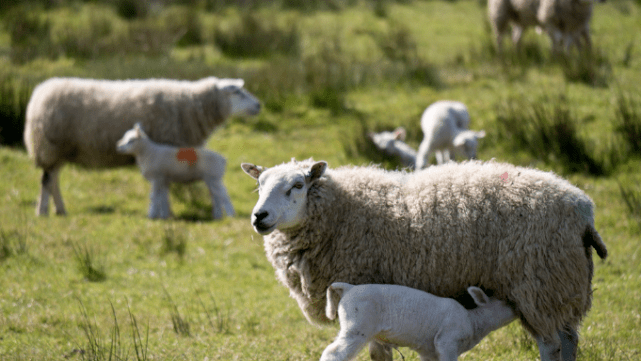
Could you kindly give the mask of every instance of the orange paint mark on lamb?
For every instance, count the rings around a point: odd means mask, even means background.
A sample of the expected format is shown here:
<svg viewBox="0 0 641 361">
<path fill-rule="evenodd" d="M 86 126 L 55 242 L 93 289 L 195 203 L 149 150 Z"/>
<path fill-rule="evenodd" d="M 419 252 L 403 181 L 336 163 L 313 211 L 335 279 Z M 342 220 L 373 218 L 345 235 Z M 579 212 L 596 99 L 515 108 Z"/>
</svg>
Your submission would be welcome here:
<svg viewBox="0 0 641 361">
<path fill-rule="evenodd" d="M 190 164 L 188 165 L 195 165 L 197 161 L 197 154 L 194 148 L 180 148 L 177 153 L 176 155 L 176 159 L 181 162 L 186 162 Z"/>
</svg>

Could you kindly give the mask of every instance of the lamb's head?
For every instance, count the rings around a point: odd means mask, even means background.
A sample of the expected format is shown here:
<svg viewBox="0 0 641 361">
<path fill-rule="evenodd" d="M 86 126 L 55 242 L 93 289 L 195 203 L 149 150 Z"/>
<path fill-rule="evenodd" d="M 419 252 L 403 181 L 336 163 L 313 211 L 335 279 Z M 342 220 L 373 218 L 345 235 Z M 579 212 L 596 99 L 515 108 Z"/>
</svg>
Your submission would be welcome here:
<svg viewBox="0 0 641 361">
<path fill-rule="evenodd" d="M 231 106 L 230 107 L 230 115 L 249 115 L 251 116 L 256 115 L 260 112 L 261 106 L 259 100 L 249 92 L 243 88 L 244 84 L 244 79 L 218 79 L 215 86 L 229 98 Z"/>
<path fill-rule="evenodd" d="M 391 152 L 395 147 L 395 141 L 404 141 L 406 137 L 406 132 L 404 128 L 398 127 L 392 132 L 386 131 L 378 133 L 371 132 L 367 134 L 377 148 L 382 151 Z"/>
<path fill-rule="evenodd" d="M 471 310 L 473 312 L 483 319 L 484 323 L 490 329 L 484 330 L 489 332 L 494 329 L 497 329 L 508 324 L 516 318 L 516 314 L 512 307 L 505 301 L 492 297 L 488 297 L 482 289 L 471 285 L 467 290 L 472 297 L 478 308 Z"/>
<path fill-rule="evenodd" d="M 141 139 L 146 139 L 148 137 L 141 127 L 140 123 L 136 123 L 133 128 L 127 131 L 122 138 L 118 141 L 116 145 L 116 149 L 118 153 L 127 154 L 136 154 Z"/>
<path fill-rule="evenodd" d="M 316 162 L 310 161 L 299 162 L 294 161 L 267 169 L 253 164 L 244 163 L 240 166 L 250 176 L 258 181 L 259 199 L 252 212 L 251 221 L 256 232 L 263 235 L 271 233 L 275 229 L 284 230 L 296 227 L 302 223 L 306 214 L 307 196 L 308 189 L 322 176 L 327 168 L 327 163 L 323 161 Z"/>
<path fill-rule="evenodd" d="M 485 137 L 485 132 L 483 131 L 475 132 L 477 131 L 466 130 L 458 133 L 455 137 L 452 142 L 454 149 L 454 151 L 460 155 L 464 156 L 468 159 L 475 159 L 476 157 L 478 143 L 478 139 Z"/>
</svg>

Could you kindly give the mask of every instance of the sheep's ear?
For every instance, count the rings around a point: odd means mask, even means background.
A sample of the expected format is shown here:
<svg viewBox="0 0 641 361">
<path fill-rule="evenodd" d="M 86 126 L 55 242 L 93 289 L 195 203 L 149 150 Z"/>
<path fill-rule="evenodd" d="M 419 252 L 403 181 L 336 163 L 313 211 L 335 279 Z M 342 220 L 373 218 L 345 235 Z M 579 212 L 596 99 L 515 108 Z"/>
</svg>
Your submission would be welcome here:
<svg viewBox="0 0 641 361">
<path fill-rule="evenodd" d="M 452 143 L 454 147 L 462 147 L 467 139 L 466 135 L 464 133 L 460 133 L 453 139 Z"/>
<path fill-rule="evenodd" d="M 489 303 L 489 299 L 487 295 L 483 292 L 483 290 L 479 288 L 474 286 L 470 286 L 467 290 L 470 295 L 471 295 L 475 302 L 478 306 L 482 306 L 487 304 Z"/>
<path fill-rule="evenodd" d="M 219 79 L 216 85 L 219 89 L 226 91 L 234 91 L 237 89 L 243 88 L 244 84 L 244 80 L 242 79 L 232 79 L 226 78 L 228 79 Z"/>
<path fill-rule="evenodd" d="M 484 138 L 486 134 L 484 130 L 480 130 L 482 131 L 476 132 L 475 136 L 477 137 L 475 138 Z"/>
<path fill-rule="evenodd" d="M 327 168 L 327 162 L 323 161 L 319 161 L 314 164 L 311 168 L 306 178 L 309 183 L 310 183 L 319 178 L 323 175 Z"/>
<path fill-rule="evenodd" d="M 242 163 L 241 166 L 244 172 L 253 178 L 257 180 L 259 180 L 258 179 L 260 175 L 265 169 L 264 167 L 248 163 Z"/>
<path fill-rule="evenodd" d="M 394 134 L 394 139 L 397 140 L 401 141 L 405 141 L 406 137 L 406 131 L 403 127 L 399 127 L 395 129 Z"/>
</svg>

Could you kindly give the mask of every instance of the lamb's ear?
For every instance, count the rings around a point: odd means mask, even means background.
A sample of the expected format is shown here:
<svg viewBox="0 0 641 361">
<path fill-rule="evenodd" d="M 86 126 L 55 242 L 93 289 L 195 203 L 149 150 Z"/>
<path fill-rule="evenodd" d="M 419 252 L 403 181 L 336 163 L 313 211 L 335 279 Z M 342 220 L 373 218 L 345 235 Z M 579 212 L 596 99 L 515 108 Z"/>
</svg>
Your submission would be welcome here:
<svg viewBox="0 0 641 361">
<path fill-rule="evenodd" d="M 394 139 L 397 140 L 401 141 L 405 141 L 406 137 L 406 131 L 403 127 L 399 127 L 394 130 Z"/>
<path fill-rule="evenodd" d="M 244 80 L 239 78 L 237 79 L 225 78 L 227 79 L 219 79 L 216 85 L 219 89 L 226 91 L 234 91 L 238 89 L 243 88 L 244 84 Z"/>
<path fill-rule="evenodd" d="M 477 139 L 480 138 L 484 138 L 486 134 L 484 130 L 482 130 L 478 132 L 477 131 L 475 135 Z"/>
<path fill-rule="evenodd" d="M 460 147 L 464 145 L 466 140 L 468 139 L 468 137 L 464 132 L 460 133 L 453 139 L 452 143 L 454 147 Z"/>
<path fill-rule="evenodd" d="M 470 286 L 467 290 L 468 292 L 472 297 L 477 305 L 481 306 L 485 305 L 490 302 L 488 297 L 483 290 L 479 288 L 474 286 Z"/>
<path fill-rule="evenodd" d="M 324 161 L 320 161 L 318 162 L 317 162 L 311 167 L 309 172 L 306 178 L 307 182 L 310 183 L 317 179 L 318 179 L 323 175 L 327 168 L 328 163 Z"/>
<path fill-rule="evenodd" d="M 258 179 L 260 175 L 265 169 L 264 167 L 248 163 L 242 163 L 241 166 L 244 172 L 253 178 L 257 180 L 259 180 Z"/>
</svg>

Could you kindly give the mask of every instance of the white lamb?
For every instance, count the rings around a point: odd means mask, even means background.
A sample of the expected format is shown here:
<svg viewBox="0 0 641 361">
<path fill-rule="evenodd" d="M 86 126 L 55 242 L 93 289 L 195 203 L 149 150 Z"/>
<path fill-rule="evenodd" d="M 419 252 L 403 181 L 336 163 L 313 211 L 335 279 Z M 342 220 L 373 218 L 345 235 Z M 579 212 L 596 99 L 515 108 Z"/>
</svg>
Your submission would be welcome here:
<svg viewBox="0 0 641 361">
<path fill-rule="evenodd" d="M 466 106 L 462 103 L 454 101 L 437 101 L 429 106 L 424 112 L 421 119 L 421 127 L 424 134 L 424 138 L 419 147 L 416 159 L 416 170 L 424 169 L 428 164 L 430 155 L 435 152 L 437 163 L 442 164 L 450 161 L 450 153 L 462 155 L 468 159 L 472 159 L 476 157 L 476 151 L 479 139 L 485 136 L 484 130 L 479 132 L 468 130 L 470 118 Z"/>
<path fill-rule="evenodd" d="M 223 217 L 223 206 L 227 215 L 231 216 L 235 214 L 234 210 L 222 180 L 225 170 L 227 160 L 221 155 L 203 148 L 181 148 L 155 143 L 145 134 L 140 124 L 136 123 L 133 129 L 127 131 L 117 144 L 117 152 L 124 154 L 130 154 L 135 156 L 136 162 L 144 177 L 152 183 L 151 200 L 148 214 L 148 218 L 168 218 L 172 215 L 168 197 L 169 182 L 176 182 L 187 183 L 203 179 L 208 188 L 212 199 L 212 215 L 215 220 Z"/>
<path fill-rule="evenodd" d="M 64 164 L 69 162 L 90 168 L 111 168 L 131 164 L 135 161 L 130 155 L 118 154 L 114 146 L 124 133 L 138 122 L 147 129 L 150 139 L 159 143 L 182 147 L 201 147 L 212 132 L 230 116 L 239 114 L 256 115 L 260 110 L 260 102 L 243 88 L 243 79 L 222 79 L 210 77 L 196 81 L 183 81 L 163 79 L 130 80 L 118 81 L 72 78 L 52 78 L 38 85 L 34 90 L 27 106 L 24 139 L 27 150 L 37 167 L 42 168 L 41 191 L 36 211 L 38 215 L 48 215 L 49 196 L 53 196 L 57 214 L 66 214 L 59 187 L 59 171 Z"/>
<path fill-rule="evenodd" d="M 466 289 L 478 307 L 468 310 L 452 298 L 438 297 L 429 293 L 412 288 L 396 285 L 368 284 L 355 286 L 347 283 L 335 282 L 327 290 L 326 316 L 333 321 L 338 315 L 341 329 L 337 339 L 324 350 L 320 361 L 343 361 L 352 360 L 365 345 L 374 340 L 394 347 L 403 346 L 412 348 L 419 353 L 422 361 L 438 360 L 443 361 L 456 361 L 459 355 L 471 349 L 489 333 L 508 324 L 516 318 L 515 311 L 504 301 L 488 297 L 480 288 L 472 286 Z"/>
<path fill-rule="evenodd" d="M 378 133 L 369 132 L 368 136 L 379 150 L 391 156 L 399 157 L 404 166 L 412 169 L 415 167 L 416 157 L 416 151 L 414 149 L 404 142 L 406 137 L 406 130 L 401 127 L 397 127 L 393 132 L 385 131 Z"/>
</svg>

